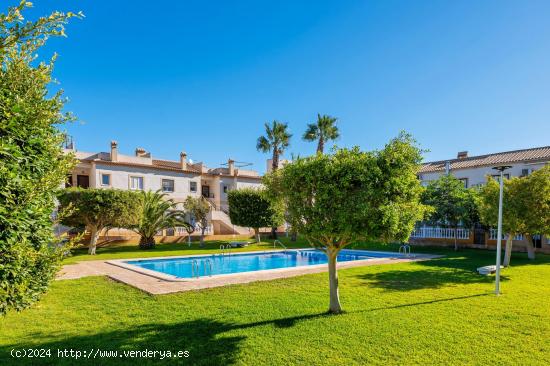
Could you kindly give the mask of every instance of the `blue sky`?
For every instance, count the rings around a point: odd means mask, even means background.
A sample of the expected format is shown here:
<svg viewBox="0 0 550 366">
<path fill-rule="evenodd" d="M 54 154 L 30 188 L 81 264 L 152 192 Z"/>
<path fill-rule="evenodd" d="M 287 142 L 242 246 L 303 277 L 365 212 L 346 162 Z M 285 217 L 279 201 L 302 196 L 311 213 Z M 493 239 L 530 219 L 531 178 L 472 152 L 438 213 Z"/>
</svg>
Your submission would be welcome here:
<svg viewBox="0 0 550 366">
<path fill-rule="evenodd" d="M 69 38 L 52 40 L 41 55 L 49 56 L 54 50 L 60 54 L 54 74 L 70 101 L 67 106 L 81 121 L 68 127 L 81 151 L 106 151 L 112 138 L 117 140 L 123 153 L 132 153 L 137 146 L 150 150 L 155 157 L 176 160 L 183 149 L 193 159 L 215 166 L 231 158 L 252 163 L 257 170 L 264 171 L 267 156 L 254 150 L 256 139 L 263 131 L 263 123 L 276 119 L 288 123 L 293 136 L 289 153 L 307 155 L 315 151 L 315 144 L 300 141 L 306 124 L 315 120 L 317 112 L 338 117 L 341 137 L 336 144 L 341 147 L 359 146 L 366 150 L 380 148 L 401 130 L 411 132 L 423 148 L 431 151 L 425 155 L 427 160 L 451 158 L 463 149 L 478 154 L 550 144 L 550 2 L 546 1 L 252 1 L 118 1 L 38 0 L 29 14 L 31 18 L 54 9 L 83 11 L 87 18 L 73 21 L 68 28 Z"/>
</svg>

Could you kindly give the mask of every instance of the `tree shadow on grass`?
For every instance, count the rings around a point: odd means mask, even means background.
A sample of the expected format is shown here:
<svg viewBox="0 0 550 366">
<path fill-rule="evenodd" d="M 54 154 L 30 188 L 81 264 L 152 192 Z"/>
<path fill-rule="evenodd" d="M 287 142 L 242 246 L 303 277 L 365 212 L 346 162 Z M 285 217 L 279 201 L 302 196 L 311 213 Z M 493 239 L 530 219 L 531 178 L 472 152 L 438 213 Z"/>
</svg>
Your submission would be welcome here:
<svg viewBox="0 0 550 366">
<path fill-rule="evenodd" d="M 495 279 L 491 276 L 484 276 L 480 275 L 476 272 L 458 269 L 440 268 L 432 268 L 434 269 L 404 270 L 391 270 L 373 273 L 367 273 L 356 276 L 364 281 L 370 286 L 376 287 L 391 291 L 408 291 L 422 289 L 434 289 L 443 287 L 452 284 L 492 283 Z M 505 276 L 501 275 L 501 280 L 505 281 L 509 279 Z"/>
<path fill-rule="evenodd" d="M 479 297 L 494 295 L 493 293 L 482 293 L 478 294 L 448 298 L 430 300 L 419 302 L 402 304 L 384 307 L 376 308 L 366 310 L 362 310 L 358 312 L 371 312 L 392 309 L 396 309 L 408 307 L 413 307 L 425 305 L 429 305 L 438 303 L 445 302 L 460 300 L 464 300 Z"/>
<path fill-rule="evenodd" d="M 19 365 L 23 364 L 42 365 L 73 365 L 77 364 L 90 365 L 123 365 L 176 364 L 205 365 L 230 365 L 236 363 L 242 343 L 247 337 L 240 335 L 227 335 L 223 333 L 260 326 L 269 325 L 280 328 L 287 328 L 293 326 L 300 321 L 328 316 L 328 314 L 313 314 L 241 324 L 230 323 L 209 319 L 200 319 L 174 324 L 154 324 L 138 325 L 132 328 L 70 337 L 42 343 L 38 341 L 29 344 L 19 343 L 0 347 L 0 365 Z M 179 351 L 189 351 L 189 358 L 139 358 L 120 357 L 106 358 L 94 358 L 95 350 L 108 351 L 116 351 L 120 354 L 124 351 L 170 351 L 173 355 Z M 51 358 L 18 359 L 10 357 L 10 350 L 15 349 L 30 349 L 51 349 Z M 80 359 L 58 357 L 58 350 L 64 349 L 92 353 L 91 358 L 85 358 L 83 354 Z M 48 333 L 34 334 L 35 339 L 48 338 Z M 81 333 L 87 333 L 85 329 Z"/>
<path fill-rule="evenodd" d="M 411 265 L 410 269 L 402 270 L 390 270 L 372 273 L 366 273 L 358 276 L 372 286 L 394 291 L 406 291 L 430 288 L 438 288 L 453 284 L 461 284 L 490 283 L 494 282 L 494 276 L 485 276 L 481 275 L 477 272 L 477 268 L 483 266 L 488 265 L 495 261 L 494 253 L 469 250 L 454 252 L 447 252 L 445 257 L 416 262 Z M 501 275 L 501 281 L 509 280 L 504 271 Z"/>
</svg>

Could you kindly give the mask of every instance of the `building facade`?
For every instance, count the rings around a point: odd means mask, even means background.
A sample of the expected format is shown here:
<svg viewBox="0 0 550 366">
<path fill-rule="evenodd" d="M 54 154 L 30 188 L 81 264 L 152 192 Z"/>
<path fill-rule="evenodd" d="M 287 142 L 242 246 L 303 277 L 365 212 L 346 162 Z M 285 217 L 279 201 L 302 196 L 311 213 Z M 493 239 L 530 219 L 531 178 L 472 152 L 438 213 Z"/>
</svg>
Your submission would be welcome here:
<svg viewBox="0 0 550 366">
<path fill-rule="evenodd" d="M 504 173 L 505 178 L 526 176 L 550 163 L 550 146 L 503 152 L 478 156 L 468 156 L 468 152 L 459 152 L 455 159 L 436 161 L 423 164 L 418 175 L 422 185 L 427 185 L 444 174 L 450 174 L 464 182 L 465 187 L 473 187 L 485 185 L 489 176 L 491 176 L 498 180 L 500 173 L 493 168 L 497 166 L 511 166 Z M 472 230 L 466 228 L 456 231 L 441 227 L 430 227 L 426 225 L 421 225 L 412 233 L 411 242 L 431 244 L 444 243 L 450 244 L 454 242 L 454 234 L 461 245 L 486 247 L 495 245 L 497 237 L 496 230 L 477 226 Z M 534 244 L 538 251 L 550 252 L 550 238 L 535 236 Z M 521 248 L 521 243 L 524 239 L 521 235 L 514 239 Z"/>
<path fill-rule="evenodd" d="M 453 159 L 430 162 L 423 164 L 419 173 L 419 178 L 423 185 L 428 185 L 430 181 L 438 179 L 443 174 L 450 174 L 463 181 L 466 187 L 470 187 L 479 186 L 485 184 L 488 176 L 498 177 L 499 173 L 492 167 L 504 165 L 511 166 L 504 174 L 505 178 L 525 176 L 542 167 L 550 162 L 550 146 L 504 152 L 477 156 L 469 156 L 467 151 L 457 153 L 457 158 Z"/>
<path fill-rule="evenodd" d="M 210 224 L 207 230 L 208 234 L 249 234 L 248 228 L 233 227 L 227 214 L 227 194 L 230 190 L 248 187 L 261 188 L 261 176 L 254 170 L 243 169 L 230 158 L 223 167 L 209 168 L 201 162 L 189 161 L 185 152 L 181 152 L 179 161 L 154 159 L 150 153 L 140 148 L 136 148 L 134 156 L 119 153 L 117 141 L 112 141 L 109 152 L 89 153 L 66 148 L 66 153 L 72 153 L 76 156 L 78 163 L 65 183 L 65 187 L 76 186 L 86 188 L 109 188 L 138 191 L 143 190 L 161 191 L 178 203 L 178 208 L 183 210 L 183 203 L 187 197 L 204 197 L 210 202 L 212 209 L 209 219 Z"/>
</svg>

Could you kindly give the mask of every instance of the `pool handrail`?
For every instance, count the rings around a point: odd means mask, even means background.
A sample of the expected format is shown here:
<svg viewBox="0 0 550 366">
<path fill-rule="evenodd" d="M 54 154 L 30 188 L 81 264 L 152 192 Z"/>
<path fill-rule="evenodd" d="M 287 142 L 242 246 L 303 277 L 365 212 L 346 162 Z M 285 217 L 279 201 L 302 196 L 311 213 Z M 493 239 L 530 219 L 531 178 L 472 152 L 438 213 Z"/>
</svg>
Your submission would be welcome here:
<svg viewBox="0 0 550 366">
<path fill-rule="evenodd" d="M 288 249 L 281 241 L 276 239 L 277 240 L 274 240 L 273 244 L 273 248 L 275 248 L 277 243 L 284 249 L 286 249 L 284 250 Z"/>
</svg>

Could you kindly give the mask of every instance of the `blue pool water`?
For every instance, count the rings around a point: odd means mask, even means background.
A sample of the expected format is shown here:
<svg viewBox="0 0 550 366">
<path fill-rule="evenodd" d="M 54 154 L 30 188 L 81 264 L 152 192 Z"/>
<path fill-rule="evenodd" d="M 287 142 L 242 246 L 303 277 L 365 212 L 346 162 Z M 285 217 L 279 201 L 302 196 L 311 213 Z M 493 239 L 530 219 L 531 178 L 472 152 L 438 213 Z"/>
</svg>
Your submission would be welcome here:
<svg viewBox="0 0 550 366">
<path fill-rule="evenodd" d="M 245 272 L 324 264 L 329 261 L 322 251 L 310 249 L 305 250 L 292 250 L 276 252 L 250 253 L 222 255 L 218 255 L 177 258 L 125 261 L 126 263 L 146 269 L 172 275 L 181 278 L 192 278 L 192 262 L 196 261 L 200 276 L 209 275 L 210 271 L 209 259 L 211 264 L 211 275 L 216 275 Z M 379 258 L 401 257 L 398 253 L 365 251 L 359 250 L 342 250 L 336 259 L 341 262 Z"/>
</svg>

